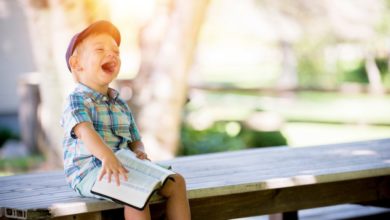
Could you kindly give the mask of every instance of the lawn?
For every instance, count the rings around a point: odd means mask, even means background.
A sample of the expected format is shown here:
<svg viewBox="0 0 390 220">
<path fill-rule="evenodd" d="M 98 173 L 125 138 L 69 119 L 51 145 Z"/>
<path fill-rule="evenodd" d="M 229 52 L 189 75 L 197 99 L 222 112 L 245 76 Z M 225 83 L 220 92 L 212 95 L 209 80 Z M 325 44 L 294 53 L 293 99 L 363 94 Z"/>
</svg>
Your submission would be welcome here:
<svg viewBox="0 0 390 220">
<path fill-rule="evenodd" d="M 390 137 L 390 96 L 372 96 L 364 94 L 350 94 L 307 92 L 285 95 L 287 96 L 264 96 L 257 94 L 245 94 L 199 91 L 194 93 L 187 107 L 186 121 L 199 127 L 196 129 L 204 129 L 216 122 L 221 121 L 236 121 L 245 122 L 255 113 L 268 113 L 269 117 L 279 118 L 282 123 L 279 127 L 280 132 L 283 134 L 290 146 L 303 146 L 373 139 Z M 265 123 L 269 118 L 265 117 L 257 123 Z"/>
<path fill-rule="evenodd" d="M 343 125 L 331 124 L 309 123 L 300 123 L 290 122 L 285 124 L 281 130 L 283 135 L 288 139 L 289 146 L 296 147 L 319 145 L 337 143 L 357 141 L 365 140 L 386 138 L 390 138 L 390 126 L 381 126 L 359 125 L 355 125 L 347 124 Z"/>
</svg>

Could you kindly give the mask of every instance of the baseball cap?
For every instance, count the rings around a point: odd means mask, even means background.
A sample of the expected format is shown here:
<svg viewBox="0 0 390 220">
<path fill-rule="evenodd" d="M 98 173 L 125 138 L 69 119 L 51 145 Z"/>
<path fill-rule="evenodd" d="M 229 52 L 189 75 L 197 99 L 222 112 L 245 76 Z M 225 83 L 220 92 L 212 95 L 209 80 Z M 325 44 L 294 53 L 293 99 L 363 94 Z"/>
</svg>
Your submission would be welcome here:
<svg viewBox="0 0 390 220">
<path fill-rule="evenodd" d="M 69 60 L 78 44 L 84 39 L 86 38 L 93 33 L 106 33 L 112 36 L 116 42 L 119 47 L 121 40 L 120 31 L 110 22 L 105 20 L 101 20 L 99 21 L 95 22 L 88 26 L 87 28 L 73 36 L 68 46 L 66 53 L 66 61 L 69 71 L 71 71 Z"/>
</svg>

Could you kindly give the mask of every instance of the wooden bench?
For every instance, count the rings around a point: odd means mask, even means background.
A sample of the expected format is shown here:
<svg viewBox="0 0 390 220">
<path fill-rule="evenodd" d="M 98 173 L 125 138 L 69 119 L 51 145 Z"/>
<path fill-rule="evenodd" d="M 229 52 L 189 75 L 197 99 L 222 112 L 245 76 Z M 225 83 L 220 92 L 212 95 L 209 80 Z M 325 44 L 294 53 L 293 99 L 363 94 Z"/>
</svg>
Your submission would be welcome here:
<svg viewBox="0 0 390 220">
<path fill-rule="evenodd" d="M 297 218 L 296 210 L 346 203 L 365 203 L 372 202 L 383 205 L 389 205 L 390 177 L 390 139 L 378 140 L 300 148 L 276 147 L 201 155 L 178 158 L 165 162 L 172 165 L 174 170 L 180 173 L 186 178 L 191 209 L 193 219 L 211 219 L 216 220 L 275 213 L 288 213 L 284 216 Z M 105 201 L 95 199 L 81 198 L 68 188 L 62 171 L 0 177 L 0 196 L 1 218 L 8 216 L 16 216 L 22 219 L 118 219 L 111 217 L 122 213 L 120 205 Z M 159 197 L 154 197 L 151 207 L 154 217 L 160 216 L 164 203 Z"/>
</svg>

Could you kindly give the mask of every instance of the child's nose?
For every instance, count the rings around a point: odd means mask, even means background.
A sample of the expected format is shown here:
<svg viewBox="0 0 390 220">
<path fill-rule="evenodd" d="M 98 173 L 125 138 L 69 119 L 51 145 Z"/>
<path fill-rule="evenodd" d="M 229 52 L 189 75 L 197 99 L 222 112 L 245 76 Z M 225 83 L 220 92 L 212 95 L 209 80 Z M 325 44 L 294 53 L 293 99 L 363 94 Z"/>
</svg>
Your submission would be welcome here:
<svg viewBox="0 0 390 220">
<path fill-rule="evenodd" d="M 112 57 L 117 58 L 119 55 L 114 51 L 109 51 L 108 54 L 109 57 Z"/>
</svg>

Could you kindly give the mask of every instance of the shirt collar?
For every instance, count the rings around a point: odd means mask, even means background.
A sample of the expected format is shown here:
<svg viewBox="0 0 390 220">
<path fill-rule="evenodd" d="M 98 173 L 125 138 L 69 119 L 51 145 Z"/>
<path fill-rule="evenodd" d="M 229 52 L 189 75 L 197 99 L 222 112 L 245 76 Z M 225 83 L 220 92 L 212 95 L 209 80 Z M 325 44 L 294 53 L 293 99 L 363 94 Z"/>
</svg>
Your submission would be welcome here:
<svg viewBox="0 0 390 220">
<path fill-rule="evenodd" d="M 76 86 L 76 91 L 84 93 L 87 97 L 89 97 L 95 101 L 106 101 L 111 100 L 116 101 L 119 95 L 119 92 L 112 88 L 108 88 L 108 96 L 100 93 L 81 83 L 78 83 L 77 88 Z"/>
</svg>

